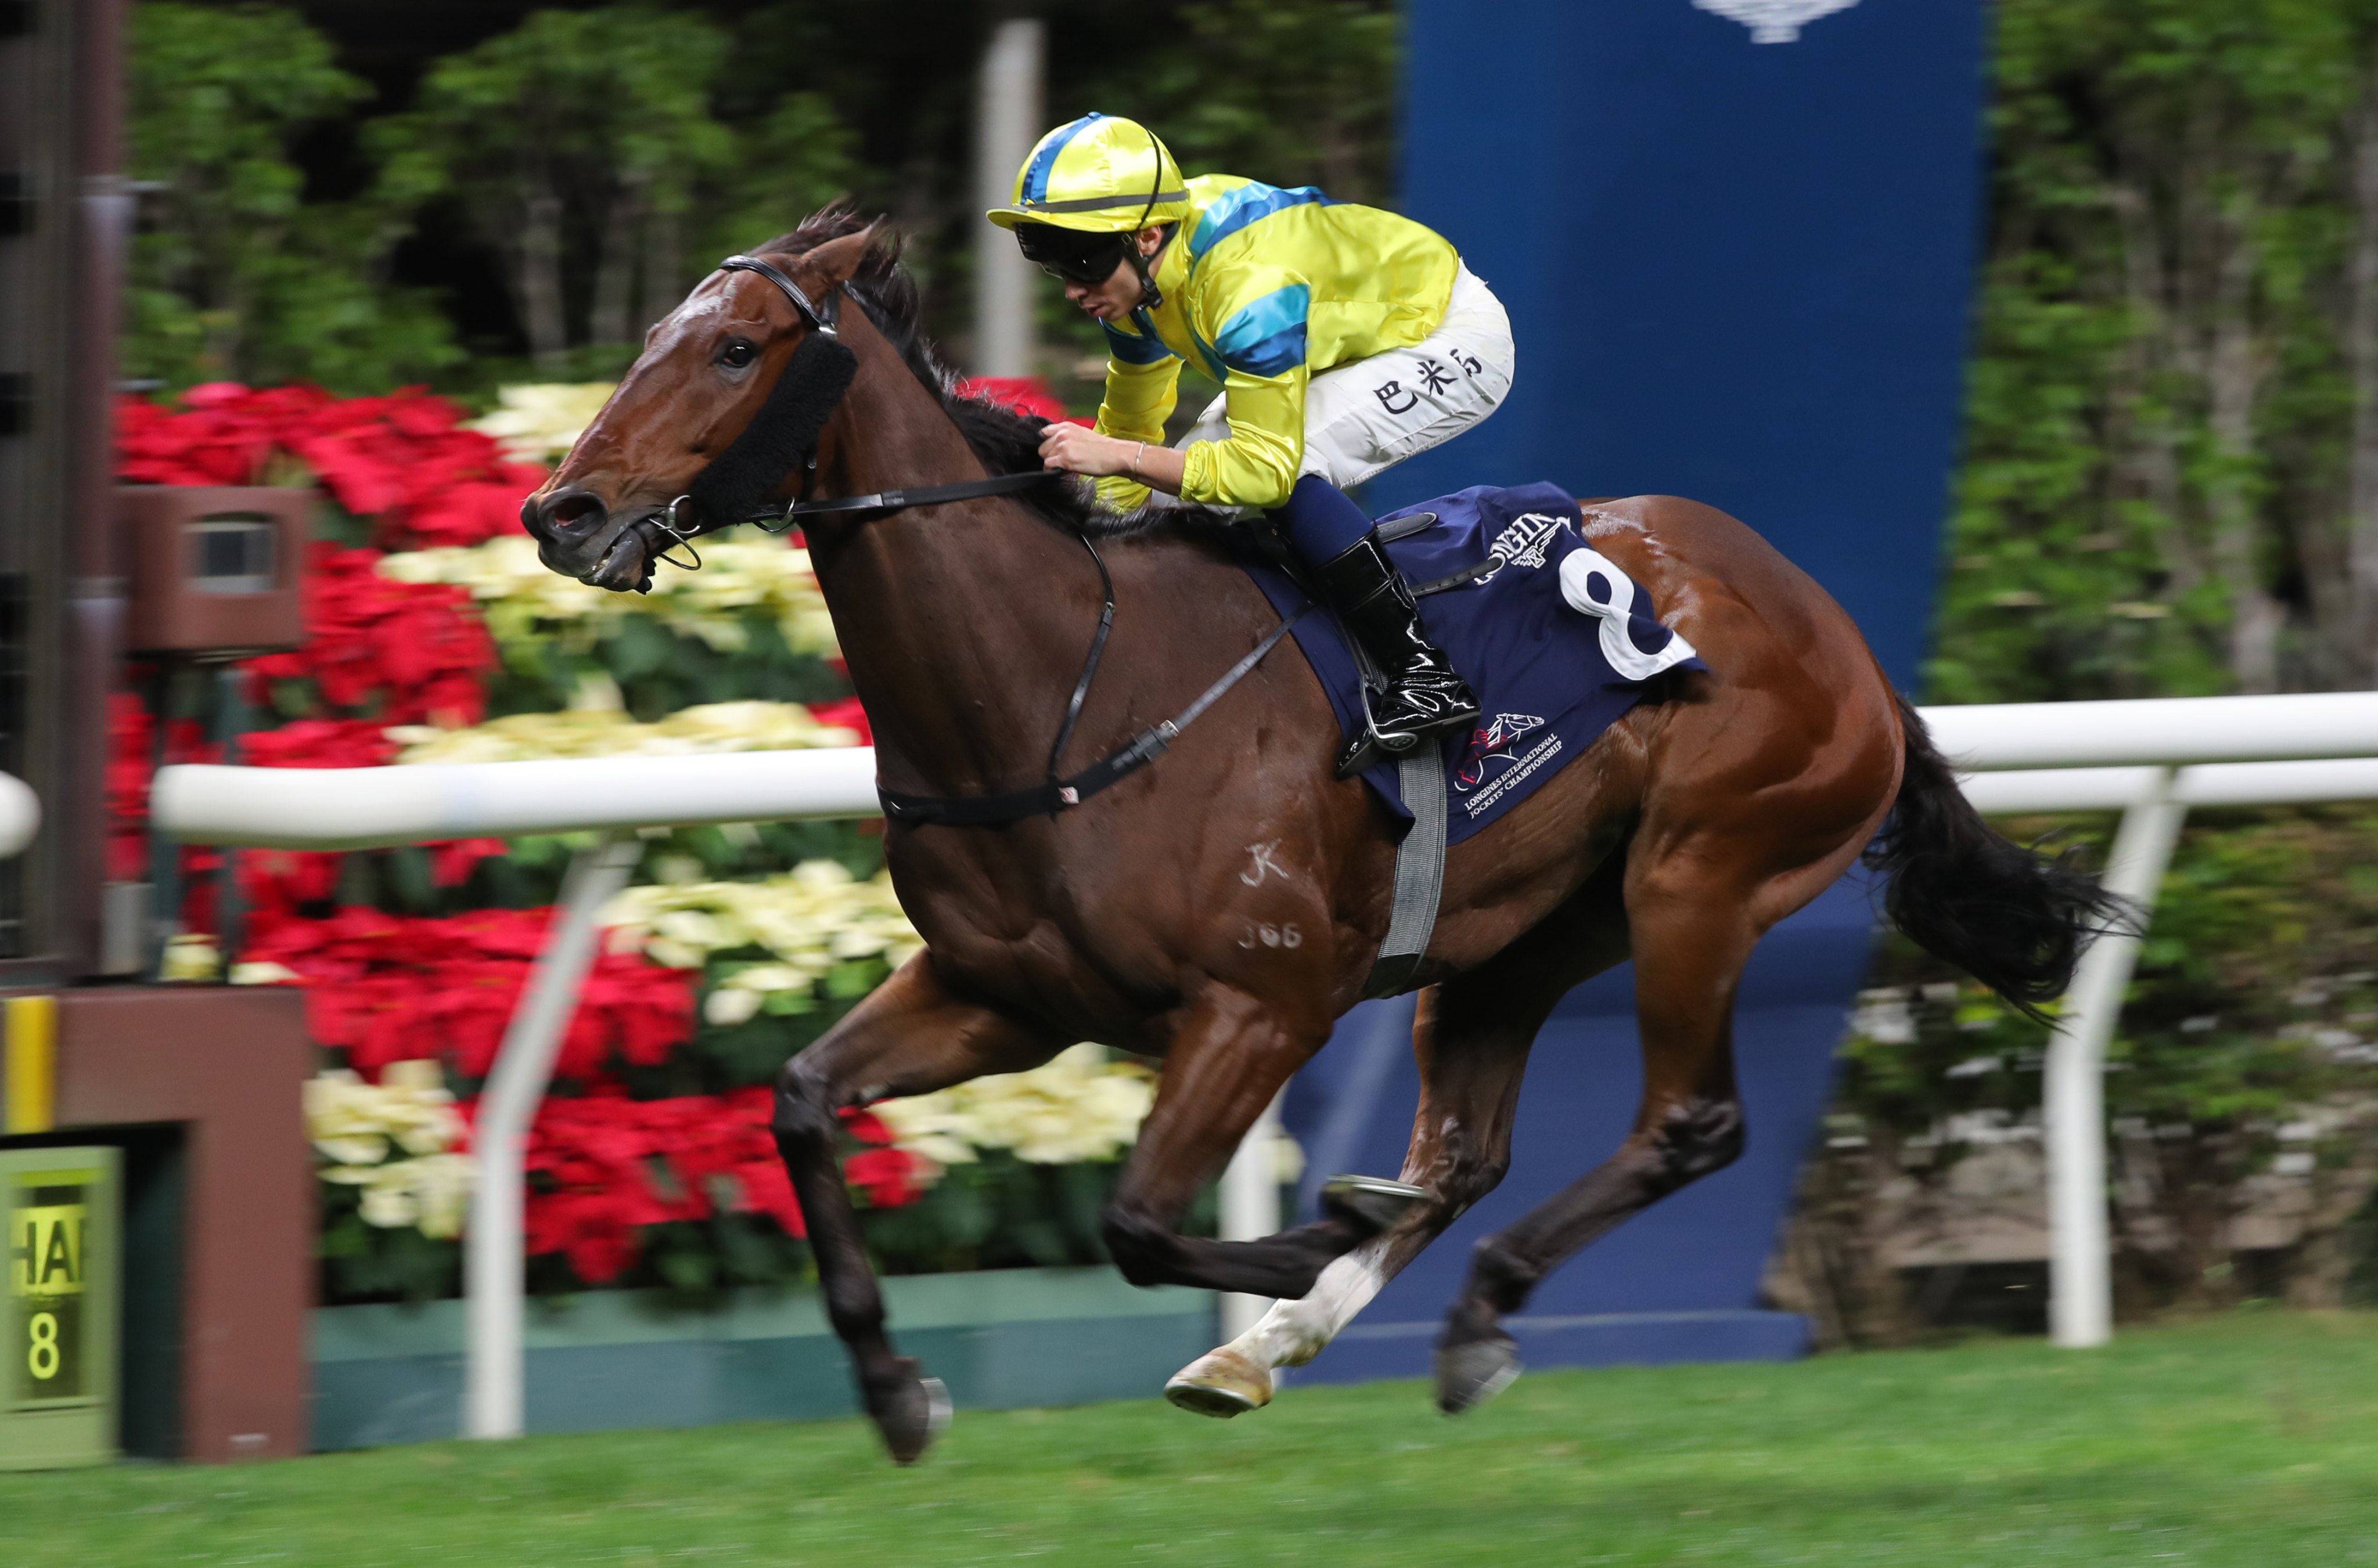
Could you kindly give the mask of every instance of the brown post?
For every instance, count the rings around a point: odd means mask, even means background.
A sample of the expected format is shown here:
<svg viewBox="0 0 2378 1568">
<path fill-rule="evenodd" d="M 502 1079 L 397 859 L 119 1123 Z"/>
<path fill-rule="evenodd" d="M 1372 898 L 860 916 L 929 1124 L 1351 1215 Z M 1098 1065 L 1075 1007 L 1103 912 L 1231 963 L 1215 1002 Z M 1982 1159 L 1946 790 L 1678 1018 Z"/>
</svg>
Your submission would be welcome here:
<svg viewBox="0 0 2378 1568">
<path fill-rule="evenodd" d="M 207 1462 L 303 1454 L 307 1448 L 307 1321 L 313 1299 L 314 1182 L 302 1111 L 302 1085 L 314 1066 L 299 992 L 275 987 L 155 987 L 73 990 L 59 996 L 55 1128 L 60 1133 L 135 1124 L 180 1123 L 185 1128 L 188 1181 L 184 1239 L 181 1367 L 182 1455 Z"/>
</svg>

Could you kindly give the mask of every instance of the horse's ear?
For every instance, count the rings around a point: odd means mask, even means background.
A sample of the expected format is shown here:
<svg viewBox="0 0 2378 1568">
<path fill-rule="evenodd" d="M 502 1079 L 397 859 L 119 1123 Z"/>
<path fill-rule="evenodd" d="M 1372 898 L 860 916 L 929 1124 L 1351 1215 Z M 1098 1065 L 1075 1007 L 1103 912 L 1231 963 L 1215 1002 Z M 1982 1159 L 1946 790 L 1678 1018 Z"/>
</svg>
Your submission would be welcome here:
<svg viewBox="0 0 2378 1568">
<path fill-rule="evenodd" d="M 865 257 L 875 243 L 883 220 L 879 219 L 863 230 L 817 245 L 805 253 L 801 259 L 802 269 L 818 277 L 829 284 L 844 283 L 856 274 Z"/>
</svg>

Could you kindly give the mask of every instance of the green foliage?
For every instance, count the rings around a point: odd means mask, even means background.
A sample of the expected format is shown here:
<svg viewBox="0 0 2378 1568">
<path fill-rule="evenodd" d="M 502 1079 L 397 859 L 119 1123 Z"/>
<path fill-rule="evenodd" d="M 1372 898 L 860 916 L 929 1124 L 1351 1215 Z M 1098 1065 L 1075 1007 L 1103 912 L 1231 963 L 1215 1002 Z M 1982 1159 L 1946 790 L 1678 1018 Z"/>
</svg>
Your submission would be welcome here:
<svg viewBox="0 0 2378 1568">
<path fill-rule="evenodd" d="M 2112 1048 L 2105 1088 L 2126 1255 L 2136 1281 L 2162 1302 L 2228 1297 L 2228 1223 L 2244 1203 L 2250 1181 L 2288 1156 L 2312 1187 L 2308 1233 L 2343 1226 L 2367 1191 L 2378 1139 L 2378 1102 L 2370 1095 L 2378 1038 L 2378 881 L 2368 853 L 2378 812 L 2343 809 L 2204 814 L 2187 831 L 2165 881 Z M 1829 1132 L 1880 1155 L 1895 1175 L 1901 1160 L 1918 1181 L 1940 1181 L 1978 1139 L 2037 1116 L 2047 1035 L 1969 979 L 1892 937 L 1847 1042 Z M 2072 825 L 2085 841 L 2106 825 L 2092 820 Z"/>
<path fill-rule="evenodd" d="M 353 1185 L 317 1183 L 317 1191 L 322 1208 L 318 1254 L 320 1264 L 320 1299 L 324 1304 L 394 1300 L 414 1302 L 457 1298 L 462 1289 L 462 1249 L 459 1240 L 431 1239 L 414 1227 L 384 1227 L 368 1225 L 360 1216 L 361 1189 Z"/>
<path fill-rule="evenodd" d="M 1285 186 L 1316 183 L 1336 198 L 1392 206 L 1394 136 L 1400 19 L 1396 6 L 1365 0 L 1200 0 L 1180 7 L 1158 49 L 1134 50 L 1113 73 L 1096 80 L 1080 106 L 1129 114 L 1156 129 L 1191 174 L 1227 172 Z"/>
<path fill-rule="evenodd" d="M 744 616 L 744 646 L 725 651 L 644 616 L 628 616 L 615 634 L 589 650 L 524 640 L 503 643 L 505 664 L 490 683 L 489 717 L 566 710 L 588 676 L 606 676 L 618 685 L 625 709 L 641 722 L 655 722 L 691 705 L 748 699 L 816 703 L 849 694 L 847 681 L 823 661 L 789 650 L 775 621 L 758 610 Z"/>
<path fill-rule="evenodd" d="M 2378 877 L 2371 876 L 2363 848 L 2378 832 L 2378 813 L 2341 808 L 2203 815 L 2187 829 L 2164 884 L 2125 1007 L 2106 1089 L 2110 1114 L 2160 1127 L 2181 1122 L 2210 1138 L 2249 1129 L 2261 1134 L 2250 1157 L 2266 1160 L 2276 1123 L 2334 1095 L 2361 1092 L 2372 1081 L 2363 1035 L 2378 1023 Z M 1923 1135 L 1952 1116 L 1978 1111 L 2017 1116 L 2036 1109 L 2047 1034 L 1974 983 L 1894 937 L 1874 977 L 1895 995 L 1868 1007 L 1848 1044 L 1841 1104 L 1903 1136 Z M 2088 844 L 2106 824 L 2085 819 L 2063 826 Z"/>
<path fill-rule="evenodd" d="M 2366 684 L 2377 590 L 2349 549 L 2354 510 L 2378 505 L 2350 473 L 2356 409 L 2378 405 L 2378 364 L 2356 367 L 2351 341 L 2378 288 L 2378 190 L 2354 172 L 2370 133 L 2378 11 L 2356 0 L 2008 0 L 1997 8 L 1992 229 L 1939 641 L 1927 680 L 1937 700 L 2012 700 Z"/>
<path fill-rule="evenodd" d="M 143 196 L 133 253 L 125 370 L 177 389 L 203 380 L 314 381 L 345 393 L 383 392 L 459 359 L 443 319 L 420 293 L 390 286 L 383 263 L 409 224 L 411 207 L 398 198 L 307 202 L 291 150 L 305 133 L 345 115 L 369 90 L 333 65 L 328 42 L 289 10 L 146 3 L 136 11 L 129 132 L 131 172 L 155 187 Z"/>
<path fill-rule="evenodd" d="M 852 188 L 859 176 L 855 133 L 841 121 L 824 94 L 792 91 L 756 121 L 738 131 L 732 164 L 720 174 L 703 221 L 700 260 L 751 249 Z"/>
<path fill-rule="evenodd" d="M 590 10 L 535 10 L 517 28 L 435 65 L 410 111 L 375 124 L 369 136 L 386 158 L 388 189 L 413 200 L 433 197 L 457 201 L 482 237 L 499 251 L 540 373 L 557 375 L 610 365 L 703 269 L 688 259 L 750 245 L 783 231 L 843 188 L 851 174 L 851 138 L 822 95 L 788 92 L 739 128 L 718 117 L 711 95 L 729 55 L 729 33 L 696 13 L 631 4 Z"/>
<path fill-rule="evenodd" d="M 498 249 L 534 354 L 549 373 L 560 373 L 570 343 L 628 343 L 679 290 L 679 240 L 691 180 L 729 162 L 733 138 L 711 114 L 706 89 L 726 56 L 727 34 L 697 15 L 623 5 L 587 11 L 539 10 L 514 30 L 438 62 L 421 84 L 414 109 L 375 124 L 369 138 L 384 156 L 384 187 L 412 200 L 441 196 L 458 200 L 483 238 Z"/>
</svg>

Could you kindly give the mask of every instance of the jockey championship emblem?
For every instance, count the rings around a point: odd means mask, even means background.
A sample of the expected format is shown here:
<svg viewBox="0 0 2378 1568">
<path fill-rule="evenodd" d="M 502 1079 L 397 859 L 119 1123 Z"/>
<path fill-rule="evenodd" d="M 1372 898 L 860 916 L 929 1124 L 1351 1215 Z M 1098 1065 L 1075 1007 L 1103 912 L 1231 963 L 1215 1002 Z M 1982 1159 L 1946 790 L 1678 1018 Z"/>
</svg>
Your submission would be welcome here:
<svg viewBox="0 0 2378 1568">
<path fill-rule="evenodd" d="M 1481 584 L 1491 581 L 1505 566 L 1512 565 L 1539 569 L 1547 564 L 1547 550 L 1556 534 L 1571 526 L 1567 519 L 1542 513 L 1523 513 L 1498 533 L 1488 549 L 1495 564 L 1493 569 L 1473 581 Z"/>
<path fill-rule="evenodd" d="M 1752 43 L 1785 43 L 1797 40 L 1802 26 L 1856 5 L 1857 0 L 1691 0 L 1695 7 L 1740 23 L 1751 30 Z"/>
<path fill-rule="evenodd" d="M 1539 716 L 1498 712 L 1490 723 L 1476 728 L 1454 777 L 1456 793 L 1470 796 L 1464 803 L 1467 813 L 1473 818 L 1561 750 L 1562 743 L 1557 734 L 1546 734 L 1524 752 L 1518 748 L 1521 738 L 1544 728 L 1544 720 Z"/>
</svg>

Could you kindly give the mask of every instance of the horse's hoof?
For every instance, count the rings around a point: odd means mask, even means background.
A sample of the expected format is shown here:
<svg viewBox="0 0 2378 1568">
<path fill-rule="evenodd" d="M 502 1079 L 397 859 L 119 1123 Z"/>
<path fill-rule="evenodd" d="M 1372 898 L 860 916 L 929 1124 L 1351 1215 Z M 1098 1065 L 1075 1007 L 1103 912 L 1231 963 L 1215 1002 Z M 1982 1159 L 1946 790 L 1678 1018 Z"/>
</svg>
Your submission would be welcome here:
<svg viewBox="0 0 2378 1568">
<path fill-rule="evenodd" d="M 1224 1347 L 1210 1352 L 1174 1375 L 1164 1387 L 1167 1399 L 1180 1408 L 1223 1419 L 1262 1407 L 1270 1402 L 1274 1389 L 1269 1372 L 1239 1352 Z"/>
<path fill-rule="evenodd" d="M 902 1380 L 879 1394 L 871 1391 L 868 1401 L 871 1413 L 893 1461 L 905 1466 L 920 1459 L 934 1439 L 951 1424 L 952 1406 L 945 1385 L 940 1379 L 919 1375 L 918 1362 L 903 1357 L 896 1362 Z"/>
<path fill-rule="evenodd" d="M 1320 1203 L 1325 1212 L 1347 1219 L 1371 1235 L 1386 1231 L 1429 1198 L 1424 1188 L 1384 1179 L 1347 1174 L 1330 1177 L 1321 1189 Z"/>
<path fill-rule="evenodd" d="M 1438 1406 L 1447 1415 L 1458 1415 L 1488 1402 L 1516 1380 L 1523 1369 L 1515 1344 L 1507 1335 L 1438 1349 L 1435 1358 L 1435 1389 Z"/>
</svg>

